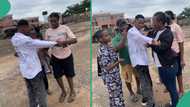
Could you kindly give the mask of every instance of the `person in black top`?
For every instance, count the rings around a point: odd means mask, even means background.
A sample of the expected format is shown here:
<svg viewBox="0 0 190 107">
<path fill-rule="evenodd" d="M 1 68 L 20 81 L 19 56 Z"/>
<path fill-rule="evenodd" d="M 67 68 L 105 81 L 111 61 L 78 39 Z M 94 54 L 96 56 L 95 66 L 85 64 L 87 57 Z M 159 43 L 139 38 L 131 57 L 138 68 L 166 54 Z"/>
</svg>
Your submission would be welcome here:
<svg viewBox="0 0 190 107">
<path fill-rule="evenodd" d="M 170 28 L 171 27 L 165 26 L 165 25 L 167 21 L 167 16 L 162 12 L 158 12 L 154 14 L 153 19 L 153 26 L 155 31 L 152 36 L 156 42 L 154 45 L 150 45 L 150 46 L 152 49 L 153 57 L 155 62 L 157 66 L 159 71 L 160 77 L 163 83 L 169 92 L 171 99 L 172 104 L 171 107 L 176 107 L 178 100 L 178 94 L 176 84 L 176 76 L 178 67 L 176 58 L 177 54 L 176 53 L 171 47 L 172 47 L 173 39 L 174 39 L 173 34 Z"/>
</svg>

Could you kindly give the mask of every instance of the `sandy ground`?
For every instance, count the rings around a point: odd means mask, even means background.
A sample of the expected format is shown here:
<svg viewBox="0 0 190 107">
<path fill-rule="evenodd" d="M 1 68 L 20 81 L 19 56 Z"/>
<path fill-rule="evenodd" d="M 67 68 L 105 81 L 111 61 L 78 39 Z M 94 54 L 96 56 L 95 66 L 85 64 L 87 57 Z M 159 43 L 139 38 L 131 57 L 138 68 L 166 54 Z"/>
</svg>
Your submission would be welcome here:
<svg viewBox="0 0 190 107">
<path fill-rule="evenodd" d="M 92 67 L 93 71 L 93 107 L 108 107 L 109 105 L 109 101 L 108 94 L 106 88 L 103 83 L 100 77 L 97 76 L 96 52 L 97 44 L 93 44 L 93 63 Z M 169 95 L 168 93 L 164 93 L 164 89 L 165 89 L 163 85 L 157 83 L 158 79 L 158 74 L 154 65 L 152 61 L 152 58 L 150 57 L 151 63 L 150 66 L 150 71 L 154 86 L 154 97 L 156 101 L 157 106 L 160 107 L 164 107 L 165 104 L 169 102 Z M 190 59 L 188 55 L 188 54 L 190 51 L 190 39 L 187 37 L 190 37 L 190 32 L 189 30 L 190 26 L 188 27 L 183 27 L 184 32 L 185 30 L 186 37 L 185 42 L 186 40 L 185 47 L 185 59 L 187 63 L 186 67 L 185 68 L 183 73 L 184 77 L 184 86 L 186 91 L 190 90 L 190 69 L 189 71 L 190 66 L 189 61 L 190 63 Z M 126 107 L 142 107 L 140 103 L 140 101 L 136 103 L 131 102 L 130 100 L 128 91 L 125 84 L 124 85 L 124 80 L 122 79 L 123 82 L 122 87 L 123 85 L 124 96 Z M 135 80 L 133 80 L 133 84 L 135 92 L 136 91 Z M 138 97 L 141 98 L 141 96 Z M 150 52 L 149 55 L 150 56 Z"/>
<path fill-rule="evenodd" d="M 76 100 L 72 103 L 68 103 L 67 104 L 66 99 L 64 103 L 60 103 L 59 104 L 58 99 L 61 93 L 61 91 L 52 75 L 48 75 L 49 83 L 50 90 L 53 92 L 52 95 L 48 96 L 48 103 L 49 107 L 89 107 L 90 103 L 89 102 L 90 97 L 89 93 L 90 75 L 90 51 L 90 47 L 89 49 L 90 43 L 89 41 L 90 37 L 89 26 L 88 22 L 84 23 L 81 23 L 77 25 L 69 25 L 75 28 L 71 29 L 77 32 L 76 35 L 78 38 L 78 42 L 77 44 L 72 46 L 75 64 L 76 76 L 74 81 L 75 83 L 75 87 L 77 94 Z M 7 41 L 3 40 L 4 41 L 0 41 L 0 94 L 0 107 L 26 107 L 28 106 L 28 102 L 27 93 L 24 81 L 19 71 L 17 59 L 12 55 L 14 51 L 10 44 L 10 42 L 6 40 Z M 64 78 L 63 80 L 66 88 L 68 93 L 69 92 L 68 85 L 66 79 Z M 74 29 L 78 28 L 77 31 Z M 81 31 L 83 32 L 78 32 Z"/>
</svg>

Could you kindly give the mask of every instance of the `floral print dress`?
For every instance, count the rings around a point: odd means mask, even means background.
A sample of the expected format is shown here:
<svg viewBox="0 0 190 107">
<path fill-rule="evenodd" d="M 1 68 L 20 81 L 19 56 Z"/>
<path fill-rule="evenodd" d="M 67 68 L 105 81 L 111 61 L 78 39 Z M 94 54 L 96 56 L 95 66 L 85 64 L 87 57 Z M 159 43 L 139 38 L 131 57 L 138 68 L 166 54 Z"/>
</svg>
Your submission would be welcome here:
<svg viewBox="0 0 190 107">
<path fill-rule="evenodd" d="M 99 48 L 98 49 L 97 55 L 97 59 L 101 72 L 101 76 L 105 85 L 106 85 L 108 90 L 110 102 L 110 107 L 125 107 L 123 98 L 122 83 L 120 76 L 119 69 L 119 65 L 118 65 L 112 69 L 113 70 L 108 71 L 105 69 L 107 65 L 113 64 L 118 61 L 118 55 L 117 53 L 113 51 L 111 47 L 107 45 L 100 44 Z"/>
</svg>

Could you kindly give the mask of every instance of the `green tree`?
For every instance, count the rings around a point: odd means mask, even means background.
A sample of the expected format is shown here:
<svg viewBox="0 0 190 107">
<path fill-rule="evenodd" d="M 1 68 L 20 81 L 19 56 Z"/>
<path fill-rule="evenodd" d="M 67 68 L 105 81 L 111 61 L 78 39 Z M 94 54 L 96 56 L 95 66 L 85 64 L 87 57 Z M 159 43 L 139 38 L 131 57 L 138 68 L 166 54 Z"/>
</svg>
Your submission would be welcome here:
<svg viewBox="0 0 190 107">
<path fill-rule="evenodd" d="M 90 0 L 83 0 L 82 2 L 74 4 L 75 5 L 68 6 L 66 10 L 63 14 L 63 16 L 70 16 L 74 14 L 78 14 L 83 13 L 87 11 L 90 11 Z"/>
<path fill-rule="evenodd" d="M 186 7 L 188 8 L 184 8 L 184 10 L 179 14 L 178 18 L 181 19 L 190 19 L 190 7 Z"/>
<path fill-rule="evenodd" d="M 190 7 L 187 7 L 185 8 L 184 9 L 177 17 L 178 21 L 179 24 L 184 25 L 189 25 L 190 23 Z"/>
</svg>

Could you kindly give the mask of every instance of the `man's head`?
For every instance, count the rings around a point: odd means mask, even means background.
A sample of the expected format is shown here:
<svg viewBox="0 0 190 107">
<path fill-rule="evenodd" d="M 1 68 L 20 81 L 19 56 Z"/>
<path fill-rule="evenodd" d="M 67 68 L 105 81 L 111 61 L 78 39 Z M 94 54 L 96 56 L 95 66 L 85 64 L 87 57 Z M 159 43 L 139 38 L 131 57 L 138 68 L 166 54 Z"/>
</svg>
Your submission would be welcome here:
<svg viewBox="0 0 190 107">
<path fill-rule="evenodd" d="M 159 30 L 163 28 L 165 25 L 168 19 L 167 18 L 166 14 L 162 12 L 156 12 L 153 17 L 153 23 L 152 23 L 155 30 Z"/>
<path fill-rule="evenodd" d="M 29 35 L 30 33 L 30 29 L 31 31 L 30 26 L 27 20 L 22 19 L 20 20 L 19 20 L 17 24 L 17 28 L 18 32 L 22 33 L 26 35 Z"/>
<path fill-rule="evenodd" d="M 106 30 L 100 30 L 96 32 L 94 36 L 96 37 L 94 38 L 97 38 L 100 43 L 106 44 L 110 42 L 111 42 L 111 38 L 109 34 Z"/>
<path fill-rule="evenodd" d="M 117 28 L 119 32 L 124 32 L 122 31 L 127 30 L 131 28 L 131 25 L 127 23 L 125 19 L 118 19 L 116 23 Z"/>
<path fill-rule="evenodd" d="M 136 15 L 135 18 L 135 27 L 140 30 L 140 29 L 144 28 L 145 24 L 144 25 L 145 21 L 145 17 L 143 15 L 139 14 L 140 15 Z"/>
<path fill-rule="evenodd" d="M 56 29 L 58 26 L 59 28 L 59 17 L 60 19 L 59 13 L 54 12 L 50 14 L 48 20 L 49 18 L 49 20 L 51 27 L 51 28 Z"/>
<path fill-rule="evenodd" d="M 176 18 L 175 14 L 171 11 L 169 10 L 167 11 L 165 11 L 166 16 L 167 14 L 167 20 L 168 18 L 167 23 L 169 25 L 173 23 L 173 22 Z"/>
<path fill-rule="evenodd" d="M 165 15 L 166 14 L 173 20 L 175 20 L 176 16 L 175 15 L 172 11 L 168 10 L 169 11 L 165 11 Z"/>
</svg>

